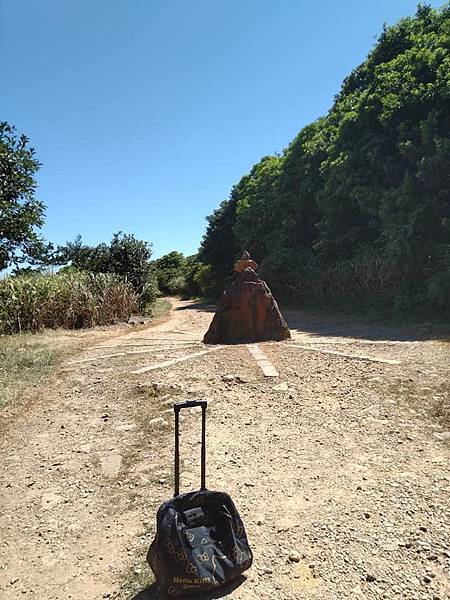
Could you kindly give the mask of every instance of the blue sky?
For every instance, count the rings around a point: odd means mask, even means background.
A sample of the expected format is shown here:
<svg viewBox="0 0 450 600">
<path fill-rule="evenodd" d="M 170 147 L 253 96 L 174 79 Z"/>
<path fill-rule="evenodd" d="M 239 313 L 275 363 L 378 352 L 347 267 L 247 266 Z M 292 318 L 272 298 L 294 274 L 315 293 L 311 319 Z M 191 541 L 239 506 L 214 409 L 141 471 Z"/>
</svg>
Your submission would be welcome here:
<svg viewBox="0 0 450 600">
<path fill-rule="evenodd" d="M 87 244 L 110 240 L 112 233 L 121 230 L 154 243 L 155 257 L 175 249 L 191 255 L 197 249 L 205 227 L 205 217 L 228 195 L 231 188 L 262 156 L 282 151 L 302 127 L 327 111 L 345 76 L 365 58 L 385 23 L 391 24 L 416 11 L 416 0 L 330 0 L 318 2 L 306 0 L 151 0 L 0 0 L 0 48 L 2 59 L 0 75 L 0 116 L 28 135 L 43 165 L 39 175 L 39 197 L 48 206 L 44 234 L 50 241 L 61 244 L 80 233 Z M 444 2 L 429 2 L 436 7 Z"/>
</svg>

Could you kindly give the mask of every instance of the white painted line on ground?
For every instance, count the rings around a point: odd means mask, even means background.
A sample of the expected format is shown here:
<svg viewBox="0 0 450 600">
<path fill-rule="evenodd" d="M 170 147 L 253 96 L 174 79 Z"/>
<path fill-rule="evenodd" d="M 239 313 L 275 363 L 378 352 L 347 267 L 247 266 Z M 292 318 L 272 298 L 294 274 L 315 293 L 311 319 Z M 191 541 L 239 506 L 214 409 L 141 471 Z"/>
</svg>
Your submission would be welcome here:
<svg viewBox="0 0 450 600">
<path fill-rule="evenodd" d="M 390 359 L 385 359 L 376 357 L 372 357 L 361 355 L 352 354 L 341 352 L 329 350 L 324 350 L 296 344 L 289 344 L 295 347 L 309 351 L 332 355 L 339 356 L 346 358 L 382 363 L 394 365 L 398 365 L 402 363 L 398 360 Z"/>
<path fill-rule="evenodd" d="M 177 346 L 179 347 L 170 347 L 158 348 L 156 347 L 148 349 L 142 349 L 125 351 L 127 355 L 134 354 L 140 354 L 156 352 L 165 352 L 163 351 L 172 352 L 179 351 L 185 348 L 185 347 L 181 347 Z M 187 349 L 191 349 L 192 348 L 196 346 L 192 347 L 187 347 Z"/>
<path fill-rule="evenodd" d="M 153 365 L 151 365 L 137 369 L 129 372 L 132 374 L 141 374 L 149 371 L 167 367 L 182 362 L 193 359 L 197 357 L 205 355 L 209 353 L 223 348 L 223 346 L 216 346 L 210 349 L 199 352 L 194 353 L 186 356 L 174 359 Z"/>
<path fill-rule="evenodd" d="M 100 345 L 86 348 L 86 350 L 106 349 L 132 347 L 153 347 L 156 345 L 161 345 L 161 347 L 169 346 L 170 344 L 174 344 L 180 347 L 184 347 L 202 344 L 201 340 L 196 341 L 196 340 L 189 341 L 187 340 L 167 340 L 155 339 L 153 343 L 130 343 L 107 345 Z"/>
<path fill-rule="evenodd" d="M 265 377 L 278 377 L 279 375 L 277 371 L 266 355 L 257 344 L 246 344 L 249 351 L 262 371 Z"/>
<path fill-rule="evenodd" d="M 149 338 L 139 337 L 135 336 L 132 338 L 131 337 L 128 339 L 133 339 L 135 341 L 141 340 L 148 341 L 166 341 L 185 343 L 193 342 L 202 340 L 202 338 L 200 337 L 179 338 L 173 337 L 167 337 L 167 333 L 164 337 L 159 337 L 156 333 L 153 337 Z"/>
<path fill-rule="evenodd" d="M 66 363 L 62 366 L 69 366 L 87 362 L 93 362 L 99 360 L 115 357 L 120 356 L 124 356 L 127 354 L 124 352 L 120 353 L 118 353 L 107 355 L 88 358 L 82 359 L 77 360 Z"/>
<path fill-rule="evenodd" d="M 168 351 L 177 351 L 186 348 L 186 346 L 181 346 L 170 347 L 164 346 L 166 347 L 149 347 L 148 349 L 132 350 L 128 350 L 124 352 L 119 352 L 117 353 L 76 360 L 66 363 L 62 366 L 70 366 L 83 363 L 92 362 L 99 360 L 107 359 L 115 357 L 130 355 L 149 353 L 155 352 Z M 117 348 L 126 348 L 128 347 L 123 345 L 121 346 L 117 346 Z M 106 347 L 101 347 L 97 349 L 102 349 Z"/>
<path fill-rule="evenodd" d="M 145 352 L 154 351 L 169 350 L 176 349 L 176 350 L 193 347 L 200 346 L 200 343 L 190 343 L 192 344 L 174 345 L 173 346 L 167 345 L 159 346 L 151 344 L 124 344 L 113 346 L 105 346 L 93 347 L 86 349 L 89 350 L 116 349 L 139 348 L 144 350 L 131 350 L 128 352 Z"/>
<path fill-rule="evenodd" d="M 397 340 L 394 341 L 390 340 L 368 340 L 357 338 L 353 338 L 346 340 L 339 340 L 335 339 L 329 340 L 318 340 L 307 338 L 301 335 L 291 337 L 293 343 L 302 342 L 302 341 L 312 345 L 328 345 L 331 343 L 334 345 L 348 345 L 352 344 L 361 345 L 384 345 L 388 346 L 407 345 L 415 345 L 423 343 L 419 341 Z"/>
</svg>

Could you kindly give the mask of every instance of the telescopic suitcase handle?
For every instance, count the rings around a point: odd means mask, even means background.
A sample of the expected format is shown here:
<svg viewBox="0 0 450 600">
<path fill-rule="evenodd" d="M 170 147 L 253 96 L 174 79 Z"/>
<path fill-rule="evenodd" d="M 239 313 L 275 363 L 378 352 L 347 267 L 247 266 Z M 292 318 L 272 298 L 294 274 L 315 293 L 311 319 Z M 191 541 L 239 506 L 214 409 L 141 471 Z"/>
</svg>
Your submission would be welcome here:
<svg viewBox="0 0 450 600">
<path fill-rule="evenodd" d="M 179 449 L 179 414 L 182 409 L 196 407 L 198 406 L 202 408 L 202 429 L 201 452 L 201 490 L 206 490 L 206 416 L 207 400 L 193 400 L 174 404 L 175 420 L 175 496 L 179 495 L 180 480 Z"/>
</svg>

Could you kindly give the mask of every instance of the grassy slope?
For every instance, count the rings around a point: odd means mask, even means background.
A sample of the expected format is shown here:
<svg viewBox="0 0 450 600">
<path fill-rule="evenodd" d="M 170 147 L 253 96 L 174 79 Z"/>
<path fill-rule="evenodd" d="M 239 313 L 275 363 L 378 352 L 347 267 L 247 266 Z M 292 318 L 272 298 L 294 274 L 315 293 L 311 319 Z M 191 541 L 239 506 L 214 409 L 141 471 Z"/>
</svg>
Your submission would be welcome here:
<svg viewBox="0 0 450 600">
<path fill-rule="evenodd" d="M 21 400 L 26 390 L 36 386 L 48 375 L 54 366 L 60 363 L 64 356 L 82 347 L 84 333 L 92 330 L 86 329 L 77 331 L 61 330 L 47 330 L 38 334 L 26 333 L 0 336 L 0 409 L 7 404 L 16 402 Z M 169 313 L 172 305 L 168 299 L 161 298 L 156 300 L 151 312 L 154 319 L 162 318 Z M 100 330 L 95 333 L 101 336 Z M 104 332 L 107 336 L 108 327 Z M 71 340 L 67 344 L 67 338 Z"/>
<path fill-rule="evenodd" d="M 20 334 L 0 337 L 0 408 L 8 403 L 17 401 L 21 399 L 26 389 L 39 384 L 43 377 L 50 371 L 51 367 L 59 362 L 63 355 L 62 348 L 52 340 L 51 336 L 46 335 Z"/>
</svg>

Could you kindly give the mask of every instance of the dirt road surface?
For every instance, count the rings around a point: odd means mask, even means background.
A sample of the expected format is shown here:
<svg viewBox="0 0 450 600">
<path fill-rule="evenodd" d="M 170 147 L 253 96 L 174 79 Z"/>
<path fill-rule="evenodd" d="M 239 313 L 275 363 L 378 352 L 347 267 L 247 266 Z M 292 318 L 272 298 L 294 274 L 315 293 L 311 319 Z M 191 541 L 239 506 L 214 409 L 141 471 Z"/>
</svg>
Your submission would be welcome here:
<svg viewBox="0 0 450 600">
<path fill-rule="evenodd" d="M 296 313 L 286 314 L 294 338 L 288 342 L 259 344 L 279 376 L 267 378 L 246 345 L 209 348 L 200 343 L 213 314 L 200 305 L 179 301 L 167 322 L 137 331 L 123 330 L 98 342 L 69 358 L 34 399 L 9 421 L 4 415 L 1 441 L 0 512 L 1 547 L 0 596 L 3 600 L 26 598 L 44 600 L 90 600 L 106 598 L 149 600 L 160 597 L 144 558 L 153 534 L 157 506 L 173 493 L 173 402 L 205 397 L 208 401 L 208 488 L 228 490 L 234 499 L 245 522 L 256 559 L 244 582 L 221 595 L 235 600 L 356 599 L 448 600 L 450 596 L 450 432 L 450 345 L 421 335 Z M 190 413 L 182 421 L 182 487 L 186 490 L 198 484 L 199 417 Z"/>
</svg>

